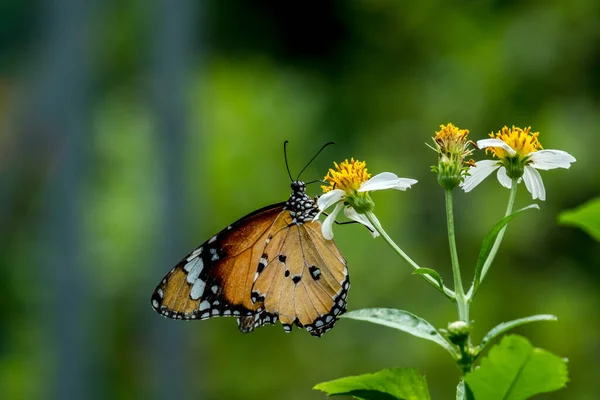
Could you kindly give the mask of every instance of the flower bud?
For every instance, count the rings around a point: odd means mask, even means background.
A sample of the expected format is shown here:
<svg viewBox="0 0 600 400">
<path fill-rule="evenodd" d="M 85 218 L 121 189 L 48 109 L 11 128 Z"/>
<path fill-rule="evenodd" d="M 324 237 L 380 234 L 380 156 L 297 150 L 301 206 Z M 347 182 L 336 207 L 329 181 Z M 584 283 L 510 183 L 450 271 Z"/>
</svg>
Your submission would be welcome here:
<svg viewBox="0 0 600 400">
<path fill-rule="evenodd" d="M 454 321 L 456 322 L 449 323 L 447 331 L 448 333 L 448 339 L 454 344 L 461 346 L 468 338 L 470 334 L 472 329 L 471 325 L 470 325 L 463 321 Z"/>
<path fill-rule="evenodd" d="M 438 166 L 432 166 L 432 170 L 438 174 L 438 183 L 446 189 L 451 190 L 458 186 L 463 180 L 468 167 L 474 162 L 465 159 L 473 153 L 469 146 L 473 142 L 467 141 L 468 130 L 462 130 L 450 123 L 449 124 L 440 126 L 441 130 L 436 132 L 436 136 L 433 138 L 435 147 L 430 146 L 438 153 Z"/>
</svg>

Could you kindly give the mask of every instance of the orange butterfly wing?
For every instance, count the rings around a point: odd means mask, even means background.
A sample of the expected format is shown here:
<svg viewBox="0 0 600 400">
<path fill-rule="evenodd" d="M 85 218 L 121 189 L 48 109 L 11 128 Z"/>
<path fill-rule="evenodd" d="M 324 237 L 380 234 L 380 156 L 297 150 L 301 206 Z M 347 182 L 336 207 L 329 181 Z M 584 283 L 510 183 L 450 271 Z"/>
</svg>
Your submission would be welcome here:
<svg viewBox="0 0 600 400">
<path fill-rule="evenodd" d="M 333 241 L 324 239 L 321 233 L 321 223 L 317 221 L 301 224 L 290 224 L 289 228 L 275 236 L 265 247 L 263 265 L 252 287 L 252 299 L 263 301 L 266 311 L 278 316 L 286 331 L 290 332 L 292 324 L 305 328 L 315 336 L 320 336 L 334 325 L 337 316 L 345 312 L 347 292 L 349 288 L 349 280 L 346 262 Z M 282 219 L 292 221 L 288 214 Z"/>
<path fill-rule="evenodd" d="M 151 302 L 154 309 L 165 317 L 176 319 L 204 319 L 216 316 L 231 316 L 252 315 L 261 305 L 251 303 L 250 294 L 253 277 L 262 254 L 256 250 L 257 243 L 264 243 L 271 228 L 277 221 L 282 212 L 285 202 L 266 207 L 242 218 L 217 234 L 190 253 L 169 272 L 157 287 L 152 296 Z"/>
<path fill-rule="evenodd" d="M 317 212 L 316 204 L 305 192 L 305 185 L 295 181 L 292 185 L 293 193 L 287 202 L 266 207 L 242 218 L 216 235 L 196 249 L 177 264 L 160 283 L 151 298 L 153 308 L 163 316 L 176 319 L 205 319 L 218 316 L 237 316 L 240 330 L 248 332 L 266 323 L 274 323 L 280 318 L 286 332 L 291 331 L 292 324 L 305 328 L 313 335 L 320 336 L 334 325 L 338 316 L 345 312 L 349 280 L 346 262 L 333 241 L 322 237 L 320 221 L 312 221 Z"/>
</svg>

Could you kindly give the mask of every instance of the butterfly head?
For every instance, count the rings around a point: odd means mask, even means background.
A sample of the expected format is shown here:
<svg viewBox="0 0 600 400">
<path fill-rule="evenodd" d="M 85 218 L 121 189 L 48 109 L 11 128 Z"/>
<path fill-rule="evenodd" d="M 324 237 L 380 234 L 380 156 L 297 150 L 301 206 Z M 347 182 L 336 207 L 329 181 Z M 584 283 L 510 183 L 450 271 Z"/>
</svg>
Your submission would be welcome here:
<svg viewBox="0 0 600 400">
<path fill-rule="evenodd" d="M 306 191 L 306 183 L 302 181 L 296 180 L 291 183 L 291 188 L 293 192 L 298 194 L 305 193 Z"/>
</svg>

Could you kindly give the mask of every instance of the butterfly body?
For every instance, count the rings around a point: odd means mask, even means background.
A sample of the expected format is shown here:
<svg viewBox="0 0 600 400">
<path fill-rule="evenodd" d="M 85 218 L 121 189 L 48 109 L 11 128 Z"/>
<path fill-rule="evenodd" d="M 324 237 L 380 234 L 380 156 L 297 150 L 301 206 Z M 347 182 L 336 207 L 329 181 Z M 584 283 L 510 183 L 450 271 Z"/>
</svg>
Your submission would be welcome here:
<svg viewBox="0 0 600 400">
<path fill-rule="evenodd" d="M 296 180 L 291 184 L 292 192 L 287 201 L 262 208 L 242 218 L 224 229 L 185 257 L 168 273 L 155 290 L 151 299 L 152 307 L 163 316 L 174 319 L 192 320 L 223 316 L 236 316 L 241 332 L 248 332 L 267 323 L 274 325 L 278 319 L 283 324 L 285 332 L 290 332 L 293 324 L 305 329 L 315 336 L 320 336 L 332 327 L 340 315 L 345 312 L 349 280 L 346 262 L 333 241 L 325 239 L 321 232 L 321 222 L 313 220 L 319 211 L 315 202 L 306 192 L 305 183 Z"/>
</svg>

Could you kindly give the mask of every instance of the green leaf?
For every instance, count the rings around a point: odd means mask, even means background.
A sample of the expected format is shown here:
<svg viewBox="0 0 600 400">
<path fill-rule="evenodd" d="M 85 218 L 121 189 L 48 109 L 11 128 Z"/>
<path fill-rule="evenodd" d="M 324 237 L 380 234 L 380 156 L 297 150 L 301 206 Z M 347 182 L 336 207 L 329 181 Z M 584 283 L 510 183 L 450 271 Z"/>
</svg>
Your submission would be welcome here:
<svg viewBox="0 0 600 400">
<path fill-rule="evenodd" d="M 417 316 L 406 311 L 386 308 L 374 308 L 372 309 L 363 309 L 349 312 L 343 315 L 342 318 L 348 318 L 358 320 L 362 320 L 394 328 L 408 333 L 414 336 L 432 341 L 438 344 L 444 348 L 457 360 L 459 356 L 457 349 L 449 342 L 427 321 Z"/>
<path fill-rule="evenodd" d="M 578 227 L 586 232 L 596 240 L 600 242 L 600 198 L 596 198 L 572 210 L 565 211 L 559 215 L 559 223 L 572 226 Z"/>
<path fill-rule="evenodd" d="M 474 400 L 473 394 L 469 388 L 466 384 L 464 380 L 461 380 L 458 385 L 457 388 L 456 400 Z"/>
<path fill-rule="evenodd" d="M 422 275 L 429 275 L 434 279 L 436 280 L 442 292 L 444 292 L 444 287 L 443 282 L 438 272 L 432 269 L 426 268 L 418 268 L 413 271 L 413 274 Z"/>
<path fill-rule="evenodd" d="M 553 391 L 563 388 L 568 380 L 568 374 L 566 361 L 544 349 L 534 348 L 527 339 L 516 335 L 504 336 L 501 343 L 492 347 L 487 357 L 483 358 L 479 368 L 465 376 L 465 380 L 476 399 L 497 400 L 520 400 L 527 399 L 537 394 Z"/>
<path fill-rule="evenodd" d="M 485 237 L 482 243 L 476 266 L 473 287 L 474 294 L 476 292 L 479 286 L 483 267 L 489 255 L 493 245 L 498 235 L 513 218 L 525 211 L 531 209 L 539 209 L 538 204 L 533 204 L 518 210 L 500 220 L 490 231 Z"/>
<path fill-rule="evenodd" d="M 553 315 L 535 315 L 510 321 L 501 323 L 489 331 L 485 336 L 479 346 L 479 349 L 482 350 L 488 343 L 490 341 L 509 330 L 524 324 L 541 321 L 556 321 L 557 317 Z"/>
<path fill-rule="evenodd" d="M 430 397 L 425 377 L 420 375 L 415 369 L 409 368 L 396 368 L 392 369 L 386 369 L 372 374 L 368 374 L 346 377 L 318 384 L 312 389 L 323 391 L 329 396 L 343 395 L 368 400 L 392 400 L 396 399 L 409 400 L 428 400 Z"/>
</svg>

